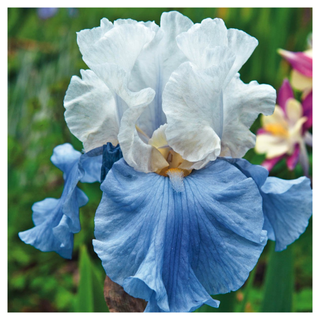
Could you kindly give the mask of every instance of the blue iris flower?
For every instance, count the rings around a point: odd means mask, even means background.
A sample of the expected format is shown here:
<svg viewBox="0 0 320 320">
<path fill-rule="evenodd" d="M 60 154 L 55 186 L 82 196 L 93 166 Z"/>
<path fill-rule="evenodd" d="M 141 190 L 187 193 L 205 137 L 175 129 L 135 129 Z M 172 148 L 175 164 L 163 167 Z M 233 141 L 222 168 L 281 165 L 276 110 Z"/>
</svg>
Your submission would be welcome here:
<svg viewBox="0 0 320 320">
<path fill-rule="evenodd" d="M 253 81 L 248 84 L 243 83 L 238 72 L 258 44 L 256 39 L 239 30 L 227 29 L 222 19 L 205 19 L 198 25 L 178 12 L 166 12 L 161 16 L 160 27 L 154 23 L 120 19 L 112 23 L 104 17 L 99 27 L 79 32 L 77 40 L 84 60 L 90 69 L 81 71 L 81 78 L 73 75 L 64 100 L 65 118 L 69 129 L 83 144 L 85 152 L 82 156 L 68 144 L 56 147 L 51 161 L 64 172 L 65 186 L 60 200 L 47 198 L 33 206 L 34 229 L 19 233 L 21 239 L 43 251 L 54 251 L 67 258 L 71 258 L 73 234 L 80 231 L 79 207 L 86 203 L 87 198 L 76 186 L 78 181 L 87 182 L 100 181 L 103 195 L 95 216 L 95 238 L 92 243 L 108 276 L 132 296 L 148 301 L 146 311 L 193 311 L 205 303 L 216 308 L 220 304 L 210 296 L 236 290 L 242 286 L 259 259 L 268 239 L 276 241 L 276 250 L 283 250 L 304 232 L 312 212 L 312 193 L 309 179 L 305 177 L 289 181 L 268 177 L 268 170 L 241 159 L 255 144 L 255 135 L 248 129 L 260 113 L 267 115 L 273 114 L 277 92 L 270 86 Z"/>
</svg>

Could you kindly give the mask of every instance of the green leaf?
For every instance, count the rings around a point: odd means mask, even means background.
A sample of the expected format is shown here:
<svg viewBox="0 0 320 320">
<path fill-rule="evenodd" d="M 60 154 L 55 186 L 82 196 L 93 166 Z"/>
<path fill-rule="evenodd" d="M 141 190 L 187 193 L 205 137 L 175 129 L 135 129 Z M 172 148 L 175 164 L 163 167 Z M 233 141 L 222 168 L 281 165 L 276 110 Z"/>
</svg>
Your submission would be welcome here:
<svg viewBox="0 0 320 320">
<path fill-rule="evenodd" d="M 249 299 L 249 294 L 253 286 L 253 284 L 256 272 L 256 266 L 251 272 L 247 281 L 244 288 L 244 292 L 243 293 L 244 297 L 242 301 L 241 308 L 240 312 L 245 312 L 247 303 Z"/>
<path fill-rule="evenodd" d="M 289 246 L 286 250 L 279 252 L 274 252 L 275 245 L 273 241 L 269 248 L 269 262 L 267 268 L 264 286 L 264 295 L 261 308 L 262 312 L 292 312 L 292 305 L 294 286 L 294 278 L 293 257 L 292 246 Z"/>
<path fill-rule="evenodd" d="M 80 278 L 78 291 L 75 299 L 74 306 L 74 312 L 98 312 L 109 311 L 104 300 L 103 289 L 103 278 L 101 279 L 97 270 L 92 262 L 85 246 L 83 245 L 80 249 L 79 272 Z"/>
<path fill-rule="evenodd" d="M 294 312 L 312 312 L 312 290 L 311 288 L 307 288 L 305 289 L 304 289 L 294 295 Z"/>
</svg>

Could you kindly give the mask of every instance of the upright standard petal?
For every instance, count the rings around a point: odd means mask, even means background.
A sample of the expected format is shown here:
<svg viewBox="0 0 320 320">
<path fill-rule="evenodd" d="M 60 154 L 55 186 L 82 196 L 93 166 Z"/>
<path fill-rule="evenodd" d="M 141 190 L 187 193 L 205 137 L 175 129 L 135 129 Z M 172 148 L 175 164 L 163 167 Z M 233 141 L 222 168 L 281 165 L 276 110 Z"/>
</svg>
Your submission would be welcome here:
<svg viewBox="0 0 320 320">
<path fill-rule="evenodd" d="M 183 33 L 177 37 L 177 43 L 179 47 L 184 53 L 188 59 L 200 69 L 205 69 L 217 63 L 216 57 L 210 57 L 209 53 L 213 48 L 217 47 L 227 47 L 228 43 L 227 34 L 227 29 L 222 19 L 217 18 L 213 19 L 208 18 L 203 20 L 200 24 L 196 24 L 191 27 L 188 31 Z"/>
<path fill-rule="evenodd" d="M 244 84 L 240 79 L 239 74 L 233 78 L 223 92 L 223 132 L 221 142 L 221 152 L 220 156 L 230 156 L 234 158 L 240 158 L 244 156 L 247 151 L 255 146 L 255 136 L 249 129 L 254 121 L 260 113 L 267 115 L 271 115 L 274 111 L 276 99 L 276 92 L 274 88 L 269 85 L 263 84 L 259 84 L 255 81 L 252 81 L 248 84 Z"/>
<path fill-rule="evenodd" d="M 134 64 L 143 47 L 151 41 L 155 34 L 151 29 L 133 20 L 131 21 L 134 23 L 119 24 L 113 27 L 109 23 L 105 24 L 106 19 L 102 19 L 101 26 L 90 30 L 83 30 L 76 34 L 79 47 L 85 62 L 92 70 L 96 67 L 105 63 L 117 65 L 121 69 L 127 72 L 131 71 Z M 109 27 L 105 27 L 106 24 Z"/>
<path fill-rule="evenodd" d="M 268 237 L 272 240 L 276 240 L 276 251 L 281 251 L 296 240 L 305 230 L 308 224 L 309 219 L 312 214 L 312 191 L 310 187 L 310 181 L 307 177 L 302 177 L 292 180 L 285 180 L 274 177 L 268 177 L 268 171 L 262 167 L 253 165 L 243 159 L 227 159 L 236 166 L 248 177 L 252 177 L 260 190 L 263 200 L 263 210 L 265 218 L 265 224 L 264 228 L 268 231 Z"/>
<path fill-rule="evenodd" d="M 193 162 L 200 161 L 207 158 L 207 162 L 216 159 L 220 153 L 220 139 L 222 134 L 223 114 L 222 86 L 225 78 L 233 62 L 232 57 L 218 66 L 213 66 L 205 70 L 201 70 L 189 62 L 182 64 L 171 76 L 165 88 L 163 95 L 163 109 L 167 117 L 166 137 L 169 145 L 173 150 L 181 155 L 186 160 Z"/>
<path fill-rule="evenodd" d="M 109 142 L 114 145 L 118 144 L 117 136 L 119 131 L 120 120 L 122 115 L 117 107 L 114 96 L 104 82 L 98 78 L 94 72 L 90 70 L 81 70 L 82 79 L 73 75 L 64 99 L 65 115 L 66 122 L 71 132 L 83 143 L 86 152 Z"/>
<path fill-rule="evenodd" d="M 55 148 L 51 160 L 56 166 L 64 172 L 65 185 L 60 199 L 46 198 L 45 200 L 35 203 L 32 208 L 33 212 L 33 221 L 35 225 L 33 228 L 19 233 L 20 239 L 26 243 L 32 245 L 42 251 L 54 251 L 65 258 L 71 259 L 73 246 L 73 234 L 80 231 L 79 208 L 87 203 L 88 199 L 80 189 L 76 187 L 79 180 L 81 179 L 85 182 L 92 182 L 96 181 L 96 174 L 91 170 L 99 168 L 99 161 L 101 169 L 101 153 L 94 154 L 95 149 L 88 155 L 83 155 L 79 152 L 74 150 L 71 145 L 66 143 Z"/>
<path fill-rule="evenodd" d="M 107 86 L 111 91 L 115 98 L 120 121 L 121 116 L 127 107 L 136 106 L 144 99 L 146 104 L 150 103 L 149 99 L 152 95 L 152 101 L 154 94 L 154 89 L 146 88 L 137 92 L 134 92 L 128 88 L 128 82 L 131 71 L 138 57 L 143 50 L 152 40 L 155 35 L 155 29 L 148 24 L 139 23 L 131 19 L 129 23 L 118 22 L 113 27 L 103 28 L 100 26 L 89 31 L 85 30 L 79 32 L 77 37 L 79 48 L 83 56 L 83 59 L 89 67 Z"/>
<path fill-rule="evenodd" d="M 154 98 L 155 92 L 151 87 L 144 88 L 139 91 L 133 91 L 127 86 L 131 71 L 138 57 L 145 47 L 147 47 L 155 35 L 156 28 L 149 24 L 142 24 L 130 19 L 129 23 L 120 22 L 115 24 L 113 28 L 104 33 L 99 30 L 94 31 L 99 34 L 94 42 L 89 39 L 87 32 L 78 34 L 78 42 L 84 60 L 88 65 L 107 85 L 115 97 L 117 108 L 121 110 L 121 123 L 118 137 L 120 146 L 125 160 L 137 170 L 148 172 L 158 169 L 162 166 L 166 166 L 166 162 L 158 151 L 153 147 L 142 141 L 136 129 L 138 119 L 146 108 Z"/>
<path fill-rule="evenodd" d="M 182 63 L 188 60 L 178 47 L 176 41 L 176 37 L 183 32 L 188 30 L 193 24 L 191 20 L 178 12 L 173 11 L 171 12 L 164 12 L 161 16 L 160 23 L 160 27 L 157 31 L 155 36 L 151 42 L 144 49 L 140 54 L 131 72 L 130 79 L 128 85 L 131 91 L 139 91 L 145 88 L 152 88 L 155 92 L 155 97 L 141 115 L 137 124 L 150 138 L 153 132 L 166 122 L 166 118 L 162 108 L 162 94 L 165 86 L 172 72 Z"/>
<path fill-rule="evenodd" d="M 193 311 L 204 303 L 217 307 L 219 303 L 211 298 L 210 294 L 225 293 L 239 288 L 244 282 L 257 261 L 266 242 L 266 232 L 262 230 L 263 218 L 261 198 L 258 188 L 252 179 L 245 176 L 239 169 L 225 161 L 218 160 L 202 170 L 193 172 L 183 180 L 183 188 L 178 192 L 173 189 L 169 178 L 152 173 L 146 174 L 134 170 L 120 159 L 111 169 L 102 185 L 103 197 L 96 214 L 94 248 L 101 260 L 107 275 L 114 281 L 121 285 L 130 295 L 149 301 L 146 311 Z"/>
<path fill-rule="evenodd" d="M 241 30 L 230 28 L 232 29 L 228 29 L 228 48 L 235 54 L 236 58 L 234 63 L 225 81 L 225 85 L 227 85 L 237 72 L 241 69 L 242 65 L 246 62 L 256 48 L 258 44 L 258 40 Z"/>
<path fill-rule="evenodd" d="M 132 69 L 138 57 L 145 47 L 151 42 L 155 35 L 153 30 L 145 25 L 132 20 L 131 23 L 120 23 L 115 25 L 112 29 L 108 29 L 104 34 L 99 28 L 93 29 L 90 31 L 98 33 L 97 40 L 93 42 L 90 38 L 91 34 L 81 31 L 78 35 L 78 44 L 84 60 L 91 70 L 95 72 L 101 80 L 103 80 L 111 91 L 125 101 L 128 106 L 135 104 L 135 98 L 142 99 L 141 95 L 145 96 L 146 89 L 139 92 L 132 93 L 128 88 L 127 83 Z"/>
<path fill-rule="evenodd" d="M 186 32 L 177 37 L 177 42 L 180 48 L 192 63 L 196 64 L 200 69 L 204 69 L 214 64 L 218 64 L 225 59 L 222 55 L 218 61 L 211 53 L 212 49 L 217 49 L 217 47 L 226 48 L 235 56 L 234 62 L 227 76 L 224 81 L 224 86 L 228 84 L 229 82 L 251 55 L 258 43 L 258 41 L 253 37 L 240 30 L 234 29 L 227 29 L 222 19 L 217 18 L 213 19 L 203 19 L 202 24 L 196 24 Z"/>
</svg>

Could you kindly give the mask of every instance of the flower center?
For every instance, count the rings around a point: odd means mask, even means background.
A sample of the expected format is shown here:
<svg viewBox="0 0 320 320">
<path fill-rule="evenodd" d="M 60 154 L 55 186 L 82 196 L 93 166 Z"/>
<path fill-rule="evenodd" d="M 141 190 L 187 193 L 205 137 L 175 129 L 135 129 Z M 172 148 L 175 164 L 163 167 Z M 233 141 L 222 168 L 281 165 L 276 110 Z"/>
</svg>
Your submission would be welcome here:
<svg viewBox="0 0 320 320">
<path fill-rule="evenodd" d="M 192 171 L 193 170 L 182 169 L 178 167 L 182 164 L 183 160 L 184 161 L 180 154 L 177 153 L 168 147 L 164 148 L 158 148 L 158 149 L 164 157 L 169 164 L 170 165 L 156 172 L 156 173 L 163 176 L 168 177 L 174 173 L 180 172 L 182 174 L 182 178 L 188 176 Z"/>
</svg>

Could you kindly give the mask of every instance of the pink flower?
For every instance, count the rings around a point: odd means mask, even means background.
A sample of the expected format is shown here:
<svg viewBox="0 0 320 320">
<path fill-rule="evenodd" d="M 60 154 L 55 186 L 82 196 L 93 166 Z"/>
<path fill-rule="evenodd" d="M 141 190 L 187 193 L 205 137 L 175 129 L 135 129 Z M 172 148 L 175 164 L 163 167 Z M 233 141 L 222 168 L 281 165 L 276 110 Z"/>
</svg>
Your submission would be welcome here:
<svg viewBox="0 0 320 320">
<path fill-rule="evenodd" d="M 289 170 L 293 170 L 299 161 L 304 171 L 305 175 L 308 175 L 309 168 L 308 157 L 306 148 L 306 144 L 312 145 L 312 137 L 308 130 L 312 125 L 312 91 L 309 92 L 302 101 L 302 103 L 294 99 L 294 95 L 289 82 L 286 78 L 278 92 L 277 104 L 274 113 L 270 116 L 262 116 L 262 128 L 258 130 L 256 142 L 255 151 L 260 154 L 266 154 L 266 160 L 261 164 L 270 171 L 277 162 L 285 158 Z"/>
<path fill-rule="evenodd" d="M 291 84 L 293 88 L 303 92 L 303 98 L 307 96 L 312 89 L 312 49 L 302 52 L 293 52 L 281 49 L 279 49 L 278 52 L 281 56 L 289 62 L 293 69 L 291 73 Z"/>
</svg>

